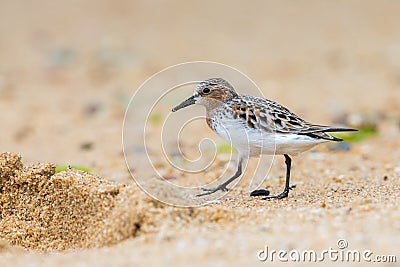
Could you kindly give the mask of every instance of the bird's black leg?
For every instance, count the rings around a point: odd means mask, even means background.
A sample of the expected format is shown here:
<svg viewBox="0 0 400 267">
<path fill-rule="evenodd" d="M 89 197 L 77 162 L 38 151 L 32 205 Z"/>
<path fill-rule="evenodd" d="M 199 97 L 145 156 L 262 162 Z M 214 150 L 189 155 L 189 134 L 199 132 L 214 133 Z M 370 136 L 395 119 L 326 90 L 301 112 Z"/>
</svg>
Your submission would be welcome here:
<svg viewBox="0 0 400 267">
<path fill-rule="evenodd" d="M 291 162 L 291 158 L 286 154 L 284 154 L 285 158 L 285 162 L 287 167 L 286 174 L 285 187 L 283 192 L 277 195 L 269 196 L 270 191 L 263 189 L 255 190 L 251 192 L 250 196 L 267 196 L 264 198 L 262 198 L 262 200 L 271 199 L 280 199 L 288 197 L 288 191 L 296 187 L 295 185 L 290 186 L 289 184 L 290 178 Z"/>
<path fill-rule="evenodd" d="M 242 159 L 239 159 L 238 166 L 238 168 L 235 174 L 225 182 L 215 188 L 210 189 L 204 188 L 202 188 L 203 191 L 207 191 L 204 193 L 196 195 L 198 197 L 208 195 L 216 192 L 220 190 L 225 192 L 228 191 L 228 187 L 227 189 L 226 186 L 239 177 L 242 173 Z"/>
<path fill-rule="evenodd" d="M 282 199 L 288 197 L 289 190 L 293 188 L 289 185 L 290 179 L 291 162 L 291 158 L 286 154 L 284 154 L 286 166 L 287 167 L 286 172 L 286 174 L 285 187 L 283 192 L 277 195 L 269 196 L 268 196 L 262 199 L 264 200 L 269 199 Z"/>
</svg>

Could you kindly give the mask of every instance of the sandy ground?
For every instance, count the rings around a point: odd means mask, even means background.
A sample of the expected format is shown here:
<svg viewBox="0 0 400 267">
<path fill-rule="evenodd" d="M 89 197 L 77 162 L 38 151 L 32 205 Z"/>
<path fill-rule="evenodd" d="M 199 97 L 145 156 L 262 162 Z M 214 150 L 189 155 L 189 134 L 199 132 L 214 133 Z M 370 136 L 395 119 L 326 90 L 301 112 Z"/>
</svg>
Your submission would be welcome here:
<svg viewBox="0 0 400 267">
<path fill-rule="evenodd" d="M 257 252 L 267 246 L 275 250 L 321 250 L 337 247 L 337 239 L 346 239 L 349 249 L 370 250 L 376 255 L 396 255 L 399 263 L 400 214 L 398 201 L 400 194 L 400 86 L 400 4 L 396 1 L 304 1 L 236 2 L 177 2 L 169 3 L 122 1 L 41 1 L 40 5 L 35 2 L 0 1 L 0 145 L 2 153 L 0 157 L 0 266 L 139 266 L 188 265 L 243 266 L 266 265 L 257 259 Z M 286 200 L 263 201 L 248 195 L 249 174 L 226 197 L 200 208 L 179 208 L 163 205 L 147 196 L 133 183 L 122 152 L 121 135 L 125 110 L 132 94 L 151 75 L 171 65 L 192 60 L 210 60 L 230 65 L 244 72 L 258 84 L 266 96 L 283 104 L 309 121 L 331 124 L 350 114 L 373 117 L 378 130 L 376 135 L 350 144 L 350 150 L 336 150 L 325 144 L 294 158 L 292 180 L 297 186 Z M 283 186 L 284 163 L 282 158 L 277 158 L 270 172 L 270 179 L 264 184 L 273 192 L 279 192 Z M 71 169 L 55 174 L 55 165 L 82 165 L 92 170 L 92 174 Z M 180 184 L 189 181 L 190 175 L 174 178 Z M 216 159 L 226 165 L 226 158 L 221 154 Z"/>
</svg>

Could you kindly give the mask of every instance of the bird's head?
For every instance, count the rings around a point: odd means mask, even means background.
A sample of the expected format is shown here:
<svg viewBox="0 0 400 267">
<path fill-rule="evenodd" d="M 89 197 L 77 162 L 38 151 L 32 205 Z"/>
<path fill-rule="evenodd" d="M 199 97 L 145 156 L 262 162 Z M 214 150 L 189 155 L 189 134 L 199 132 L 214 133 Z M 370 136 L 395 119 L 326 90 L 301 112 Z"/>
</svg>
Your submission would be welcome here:
<svg viewBox="0 0 400 267">
<path fill-rule="evenodd" d="M 172 109 L 173 112 L 193 104 L 198 104 L 203 105 L 207 108 L 214 108 L 238 95 L 237 94 L 232 86 L 228 82 L 221 78 L 213 78 L 200 82 L 196 87 L 194 93 L 191 97 L 181 103 Z"/>
</svg>

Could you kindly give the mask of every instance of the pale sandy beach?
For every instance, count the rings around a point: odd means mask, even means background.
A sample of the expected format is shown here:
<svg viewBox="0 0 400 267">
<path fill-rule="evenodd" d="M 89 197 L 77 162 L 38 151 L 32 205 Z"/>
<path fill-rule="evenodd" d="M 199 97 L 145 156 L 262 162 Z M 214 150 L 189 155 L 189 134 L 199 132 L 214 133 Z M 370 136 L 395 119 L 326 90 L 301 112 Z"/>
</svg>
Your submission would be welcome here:
<svg viewBox="0 0 400 267">
<path fill-rule="evenodd" d="M 375 256 L 395 255 L 397 263 L 380 263 L 384 266 L 399 266 L 400 214 L 399 206 L 400 188 L 400 44 L 400 3 L 396 1 L 259 1 L 249 3 L 177 1 L 170 2 L 124 1 L 44 1 L 27 3 L 0 0 L 0 266 L 263 266 L 271 262 L 258 260 L 259 250 L 323 250 L 338 247 L 338 239 L 346 240 L 346 249 L 372 252 L 371 259 L 378 261 Z M 229 194 L 205 206 L 181 208 L 163 204 L 148 196 L 134 182 L 125 161 L 122 142 L 122 125 L 129 100 L 142 83 L 153 74 L 175 64 L 196 60 L 208 60 L 230 65 L 248 75 L 260 88 L 265 96 L 279 102 L 309 121 L 324 124 L 343 123 L 353 127 L 372 127 L 375 132 L 344 145 L 324 144 L 293 158 L 292 181 L 296 186 L 287 199 L 267 201 L 250 197 L 248 188 L 252 175 L 245 175 Z M 148 187 L 161 196 L 171 194 L 159 183 L 168 182 L 184 185 L 210 181 L 229 163 L 225 152 L 219 152 L 212 168 L 205 173 L 180 175 L 161 158 L 157 165 L 164 177 L 148 180 Z M 283 156 L 275 159 L 264 187 L 276 194 L 283 189 L 285 166 Z M 188 149 L 205 135 L 213 135 L 204 122 L 202 131 L 188 130 L 193 139 L 182 139 L 183 148 Z M 151 127 L 154 132 L 162 126 L 154 116 Z M 91 172 L 68 169 L 68 165 L 84 167 Z M 135 167 L 130 169 L 134 176 L 144 171 Z M 183 96 L 178 94 L 171 102 L 178 104 Z M 342 264 L 326 259 L 324 265 Z M 252 160 L 249 164 L 250 174 L 256 165 Z M 275 257 L 273 265 L 292 263 L 282 263 Z M 66 170 L 56 172 L 56 167 L 64 166 Z M 134 147 L 134 153 L 144 153 Z"/>
</svg>

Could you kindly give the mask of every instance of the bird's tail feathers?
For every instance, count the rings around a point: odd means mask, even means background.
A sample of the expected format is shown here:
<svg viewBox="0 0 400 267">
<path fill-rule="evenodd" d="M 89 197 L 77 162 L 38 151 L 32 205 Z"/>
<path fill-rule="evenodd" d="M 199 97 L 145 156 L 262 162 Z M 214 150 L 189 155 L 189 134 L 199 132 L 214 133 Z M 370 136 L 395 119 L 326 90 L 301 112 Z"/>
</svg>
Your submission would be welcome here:
<svg viewBox="0 0 400 267">
<path fill-rule="evenodd" d="M 304 135 L 306 135 L 314 138 L 327 140 L 330 141 L 343 141 L 343 139 L 336 137 L 333 136 L 327 133 L 336 132 L 348 132 L 357 131 L 359 130 L 349 128 L 337 127 L 323 126 L 315 125 L 315 126 L 304 132 L 299 133 L 299 134 Z"/>
</svg>

